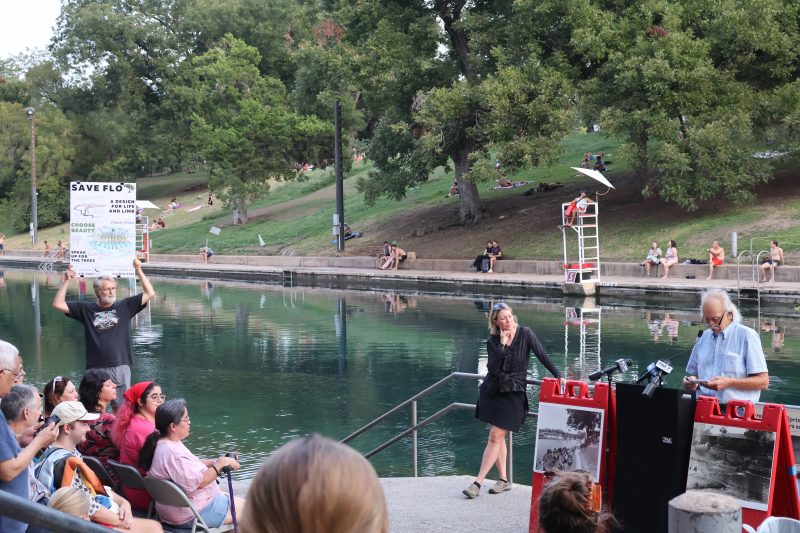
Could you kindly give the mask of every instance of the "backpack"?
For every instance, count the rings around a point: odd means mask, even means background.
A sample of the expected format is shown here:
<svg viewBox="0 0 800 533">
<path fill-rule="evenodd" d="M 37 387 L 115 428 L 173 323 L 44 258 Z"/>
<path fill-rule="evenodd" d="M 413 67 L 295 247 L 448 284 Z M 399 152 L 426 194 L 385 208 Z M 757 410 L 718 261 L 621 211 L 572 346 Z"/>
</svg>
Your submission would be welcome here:
<svg viewBox="0 0 800 533">
<path fill-rule="evenodd" d="M 483 257 L 481 261 L 481 267 L 480 271 L 483 273 L 488 273 L 489 268 L 490 264 L 490 258 L 488 257 Z"/>
</svg>

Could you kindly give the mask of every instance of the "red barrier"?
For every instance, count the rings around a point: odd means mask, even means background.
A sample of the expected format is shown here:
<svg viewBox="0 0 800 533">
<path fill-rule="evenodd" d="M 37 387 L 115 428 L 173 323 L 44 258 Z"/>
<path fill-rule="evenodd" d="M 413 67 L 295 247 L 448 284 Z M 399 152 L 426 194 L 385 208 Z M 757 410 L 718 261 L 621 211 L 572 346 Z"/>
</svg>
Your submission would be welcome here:
<svg viewBox="0 0 800 533">
<path fill-rule="evenodd" d="M 736 435 L 732 428 L 764 432 L 771 435 L 761 439 L 768 444 L 757 448 L 762 449 L 774 440 L 771 458 L 771 468 L 765 468 L 771 472 L 768 497 L 765 502 L 753 488 L 749 487 L 744 495 L 735 486 L 732 490 L 726 483 L 721 491 L 728 493 L 740 500 L 743 506 L 743 522 L 756 528 L 769 516 L 781 516 L 800 519 L 800 502 L 798 498 L 797 476 L 794 453 L 786 409 L 782 404 L 764 404 L 761 416 L 757 414 L 752 402 L 735 400 L 728 403 L 723 415 L 716 397 L 700 396 L 697 402 L 690 464 L 688 488 L 694 488 L 693 475 L 704 474 L 699 465 L 707 466 L 716 459 L 711 457 L 711 444 L 718 444 L 715 451 L 719 454 L 723 446 L 712 440 L 720 438 L 712 433 L 730 438 Z M 747 471 L 736 472 L 746 484 Z M 717 432 L 712 426 L 719 426 L 726 429 Z M 706 435 L 713 435 L 705 442 L 701 441 Z M 759 457 L 745 457 L 755 462 Z M 737 496 L 746 496 L 747 500 Z M 697 424 L 708 424 L 705 427 Z M 706 458 L 700 456 L 708 454 Z"/>
<path fill-rule="evenodd" d="M 540 415 L 537 426 L 537 445 L 539 441 L 539 431 L 543 430 L 542 409 L 548 410 L 547 405 L 572 406 L 588 409 L 594 409 L 603 411 L 603 420 L 599 464 L 599 477 L 596 481 L 603 484 L 606 489 L 604 504 L 610 506 L 613 485 L 614 459 L 616 447 L 615 406 L 615 396 L 613 390 L 609 396 L 609 386 L 604 383 L 596 383 L 591 394 L 587 382 L 568 380 L 566 384 L 565 391 L 561 393 L 559 380 L 552 378 L 545 378 L 540 389 L 539 406 L 538 411 Z M 534 467 L 532 483 L 532 495 L 529 528 L 529 533 L 537 533 L 539 524 L 538 517 L 538 501 L 545 483 L 543 470 L 537 471 L 537 459 L 534 455 Z M 607 464 L 606 447 L 610 447 Z"/>
</svg>

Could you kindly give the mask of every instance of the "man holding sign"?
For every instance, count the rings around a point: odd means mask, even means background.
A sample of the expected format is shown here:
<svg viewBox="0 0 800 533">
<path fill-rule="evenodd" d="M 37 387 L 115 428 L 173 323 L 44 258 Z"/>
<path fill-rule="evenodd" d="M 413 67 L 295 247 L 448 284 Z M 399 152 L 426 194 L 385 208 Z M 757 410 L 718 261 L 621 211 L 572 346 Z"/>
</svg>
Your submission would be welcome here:
<svg viewBox="0 0 800 533">
<path fill-rule="evenodd" d="M 53 307 L 83 324 L 86 344 L 86 369 L 101 368 L 110 373 L 117 386 L 117 398 L 120 402 L 124 393 L 130 386 L 131 380 L 132 349 L 129 332 L 131 318 L 143 310 L 156 293 L 144 272 L 139 259 L 135 258 L 133 262 L 133 268 L 141 283 L 143 289 L 142 293 L 117 301 L 116 294 L 117 283 L 114 277 L 105 274 L 95 279 L 93 286 L 97 298 L 97 302 L 66 301 L 66 294 L 69 282 L 77 276 L 69 266 L 53 301 Z"/>
</svg>

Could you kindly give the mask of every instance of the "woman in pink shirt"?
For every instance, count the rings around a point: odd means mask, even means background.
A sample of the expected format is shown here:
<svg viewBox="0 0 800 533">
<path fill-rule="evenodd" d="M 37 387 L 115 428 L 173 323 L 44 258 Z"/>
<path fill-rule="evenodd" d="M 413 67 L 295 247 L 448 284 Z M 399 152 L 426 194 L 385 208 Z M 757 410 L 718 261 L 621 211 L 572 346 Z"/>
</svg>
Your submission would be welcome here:
<svg viewBox="0 0 800 533">
<path fill-rule="evenodd" d="M 140 451 L 148 435 L 152 434 L 155 429 L 154 421 L 157 407 L 163 403 L 165 398 L 160 386 L 154 382 L 139 382 L 124 392 L 125 401 L 118 411 L 116 420 L 111 428 L 110 438 L 119 450 L 119 461 L 123 464 L 138 467 Z M 122 487 L 124 497 L 130 502 L 133 509 L 143 511 L 147 511 L 152 500 L 146 490 Z M 142 475 L 147 474 L 146 470 L 139 470 Z"/>
<path fill-rule="evenodd" d="M 186 403 L 182 398 L 165 402 L 157 409 L 155 418 L 156 432 L 148 437 L 140 453 L 140 467 L 148 470 L 148 476 L 152 478 L 172 481 L 185 492 L 189 500 L 209 527 L 213 528 L 232 523 L 229 495 L 220 491 L 215 481 L 223 468 L 228 467 L 235 470 L 240 467 L 235 458 L 222 456 L 214 460 L 201 460 L 186 448 L 182 441 L 189 436 L 191 425 Z M 195 515 L 189 509 L 163 505 L 156 503 L 156 509 L 162 521 L 180 527 L 190 527 Z M 237 497 L 235 503 L 238 512 L 244 509 L 245 500 Z"/>
</svg>

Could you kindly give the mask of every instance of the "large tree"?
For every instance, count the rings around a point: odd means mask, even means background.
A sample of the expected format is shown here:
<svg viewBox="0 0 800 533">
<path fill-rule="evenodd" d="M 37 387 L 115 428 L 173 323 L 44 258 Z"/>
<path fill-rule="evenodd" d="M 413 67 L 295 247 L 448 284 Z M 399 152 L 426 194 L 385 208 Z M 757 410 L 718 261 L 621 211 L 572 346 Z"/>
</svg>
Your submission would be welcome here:
<svg viewBox="0 0 800 533">
<path fill-rule="evenodd" d="M 751 201 L 753 186 L 769 178 L 771 169 L 767 161 L 753 157 L 754 147 L 764 143 L 763 127 L 774 119 L 764 115 L 761 105 L 775 89 L 797 78 L 798 29 L 796 4 L 783 0 L 745 1 L 732 0 L 667 3 L 657 0 L 641 2 L 593 3 L 586 6 L 586 21 L 573 21 L 571 44 L 588 68 L 583 86 L 586 106 L 604 128 L 627 139 L 619 156 L 631 160 L 644 196 L 657 195 L 690 209 L 697 208 L 698 200 L 721 197 L 739 202 Z"/>
<path fill-rule="evenodd" d="M 363 2 L 342 7 L 338 12 L 347 31 L 344 41 L 362 51 L 358 65 L 374 75 L 363 79 L 366 111 L 378 125 L 368 153 L 378 169 L 358 184 L 369 202 L 382 195 L 400 199 L 408 188 L 426 180 L 435 167 L 452 162 L 459 191 L 459 216 L 461 224 L 473 224 L 483 217 L 476 181 L 493 177 L 487 162 L 493 153 L 502 159 L 507 169 L 551 161 L 559 149 L 556 141 L 572 127 L 571 114 L 575 103 L 568 78 L 561 74 L 559 65 L 518 35 L 518 20 L 511 2 L 495 1 L 437 0 L 406 4 Z M 503 53 L 512 42 L 526 42 L 514 53 Z"/>
<path fill-rule="evenodd" d="M 261 75 L 258 66 L 261 61 L 259 51 L 228 34 L 209 51 L 188 61 L 183 67 L 180 82 L 170 89 L 169 96 L 175 106 L 183 106 L 190 111 L 191 130 L 196 149 L 205 159 L 211 173 L 209 186 L 233 211 L 233 223 L 242 224 L 248 222 L 247 203 L 266 195 L 270 180 L 292 179 L 296 174 L 298 163 L 317 145 L 331 143 L 331 126 L 312 116 L 300 116 L 290 108 L 285 88 L 279 79 Z"/>
</svg>

